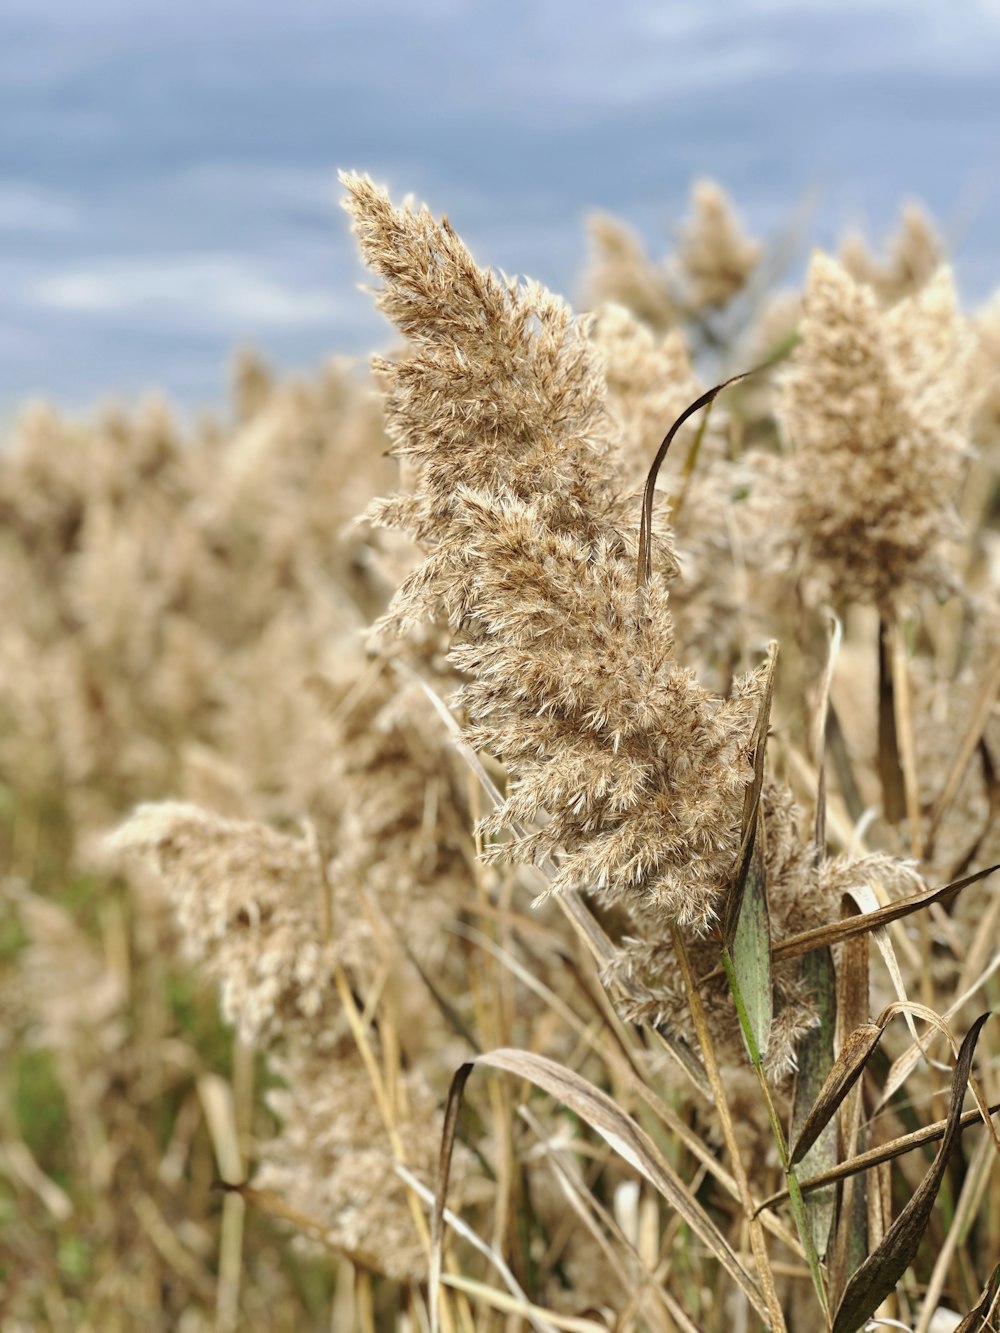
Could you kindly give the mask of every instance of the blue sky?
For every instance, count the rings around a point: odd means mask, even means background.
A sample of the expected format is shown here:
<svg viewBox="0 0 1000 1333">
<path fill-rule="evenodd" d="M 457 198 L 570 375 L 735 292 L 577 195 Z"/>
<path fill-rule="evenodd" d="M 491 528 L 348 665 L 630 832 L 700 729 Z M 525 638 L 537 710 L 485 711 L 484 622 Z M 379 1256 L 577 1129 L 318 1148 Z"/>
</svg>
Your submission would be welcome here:
<svg viewBox="0 0 1000 1333">
<path fill-rule="evenodd" d="M 358 285 L 363 279 L 336 195 L 336 168 L 355 167 L 446 212 L 482 261 L 536 277 L 573 296 L 585 253 L 584 217 L 594 207 L 614 211 L 635 225 L 659 254 L 683 211 L 692 179 L 707 173 L 727 186 L 753 230 L 773 236 L 809 193 L 814 202 L 808 239 L 829 245 L 851 224 L 884 236 L 903 197 L 922 198 L 953 243 L 960 289 L 973 304 L 1000 284 L 1000 0 L 718 0 L 713 4 L 676 0 L 509 0 L 503 5 L 461 0 L 199 0 L 3 0 L 0 10 L 0 413 L 39 393 L 75 409 L 160 385 L 188 409 L 221 401 L 228 357 L 236 343 L 255 343 L 281 364 L 305 368 L 333 352 L 365 356 L 389 337 Z"/>
</svg>

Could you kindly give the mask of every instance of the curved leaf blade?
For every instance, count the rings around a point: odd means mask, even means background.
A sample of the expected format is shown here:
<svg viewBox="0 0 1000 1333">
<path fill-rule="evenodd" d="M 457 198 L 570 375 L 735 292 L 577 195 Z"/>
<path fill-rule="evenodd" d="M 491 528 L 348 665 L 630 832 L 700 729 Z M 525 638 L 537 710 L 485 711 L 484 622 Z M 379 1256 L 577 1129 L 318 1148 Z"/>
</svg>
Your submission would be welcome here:
<svg viewBox="0 0 1000 1333">
<path fill-rule="evenodd" d="M 644 1131 L 610 1097 L 579 1074 L 541 1055 L 511 1048 L 500 1048 L 480 1055 L 459 1070 L 453 1080 L 447 1106 L 432 1238 L 432 1311 L 436 1309 L 436 1287 L 440 1280 L 440 1251 L 444 1206 L 454 1135 L 463 1088 L 474 1065 L 497 1069 L 528 1080 L 579 1115 L 625 1160 L 648 1180 L 713 1254 L 723 1268 L 744 1293 L 766 1327 L 771 1326 L 761 1291 L 721 1232 Z"/>
<path fill-rule="evenodd" d="M 946 1130 L 936 1157 L 920 1185 L 878 1246 L 850 1278 L 837 1311 L 832 1333 L 857 1333 L 882 1302 L 895 1288 L 916 1254 L 925 1231 L 953 1148 L 959 1136 L 962 1103 L 969 1080 L 976 1044 L 983 1026 L 991 1014 L 987 1013 L 980 1016 L 969 1029 L 959 1052 L 952 1083 L 952 1095 Z"/>
</svg>

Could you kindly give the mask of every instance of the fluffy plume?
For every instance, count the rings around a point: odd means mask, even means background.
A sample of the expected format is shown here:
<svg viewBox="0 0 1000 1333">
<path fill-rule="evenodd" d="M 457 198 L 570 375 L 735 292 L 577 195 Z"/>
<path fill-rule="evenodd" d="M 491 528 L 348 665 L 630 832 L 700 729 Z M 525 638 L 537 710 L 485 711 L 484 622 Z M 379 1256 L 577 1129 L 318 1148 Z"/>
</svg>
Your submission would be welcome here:
<svg viewBox="0 0 1000 1333">
<path fill-rule="evenodd" d="M 221 985 L 223 1015 L 253 1045 L 308 1023 L 333 1040 L 332 1011 L 324 1020 L 320 1012 L 332 995 L 331 978 L 336 961 L 361 955 L 357 940 L 325 941 L 322 923 L 329 910 L 325 905 L 326 887 L 316 848 L 305 839 L 286 836 L 257 823 L 223 819 L 188 804 L 169 803 L 143 806 L 112 836 L 113 849 L 145 859 L 160 876 L 173 902 L 186 947 Z"/>
<path fill-rule="evenodd" d="M 718 184 L 710 180 L 701 180 L 695 184 L 692 194 L 693 217 L 681 226 L 678 258 L 690 304 L 696 309 L 718 308 L 727 305 L 745 286 L 761 255 L 761 245 L 745 235 L 728 196 Z"/>
<path fill-rule="evenodd" d="M 957 312 L 950 271 L 943 269 L 920 293 L 886 312 L 880 311 L 872 293 L 829 257 L 817 255 L 810 266 L 799 346 L 781 383 L 777 416 L 796 449 L 785 467 L 786 494 L 781 498 L 789 534 L 837 601 L 872 601 L 885 608 L 923 587 L 939 587 L 948 581 L 940 544 L 956 532 L 953 498 L 965 455 L 973 404 L 969 388 L 971 339 Z"/>
<path fill-rule="evenodd" d="M 973 362 L 978 407 L 975 425 L 976 438 L 992 465 L 995 473 L 1000 443 L 1000 292 L 997 292 L 973 318 L 973 327 L 976 337 L 976 351 Z"/>
<path fill-rule="evenodd" d="M 291 1206 L 320 1224 L 321 1238 L 356 1261 L 399 1280 L 417 1280 L 424 1276 L 424 1254 L 393 1164 L 398 1155 L 427 1181 L 432 1178 L 440 1120 L 437 1103 L 421 1069 L 399 1076 L 393 1089 L 391 1138 L 365 1066 L 339 1005 L 334 972 L 341 966 L 356 992 L 371 991 L 378 953 L 354 883 L 329 883 L 316 840 L 285 835 L 257 823 L 224 819 L 189 805 L 169 803 L 142 807 L 112 836 L 111 848 L 152 868 L 172 901 L 187 949 L 220 986 L 223 1014 L 250 1044 L 269 1052 L 270 1065 L 285 1085 L 268 1096 L 282 1127 L 261 1149 L 263 1163 L 254 1185 L 278 1191 Z M 373 1031 L 367 1039 L 378 1048 L 378 1035 Z"/>
<path fill-rule="evenodd" d="M 290 1042 L 281 1054 L 271 1056 L 271 1066 L 285 1085 L 268 1093 L 268 1104 L 281 1121 L 281 1132 L 261 1145 L 262 1163 L 254 1182 L 256 1188 L 274 1191 L 303 1214 L 322 1223 L 320 1235 L 325 1244 L 347 1255 L 357 1265 L 402 1282 L 426 1281 L 426 1253 L 416 1231 L 403 1186 L 394 1169 L 395 1158 L 372 1090 L 369 1074 L 350 1037 L 330 1052 L 302 1040 Z M 439 1108 L 419 1069 L 398 1074 L 392 1125 L 402 1162 L 429 1186 L 433 1182 L 441 1130 Z M 460 1147 L 457 1165 L 465 1159 Z"/>
<path fill-rule="evenodd" d="M 854 232 L 846 238 L 840 249 L 840 262 L 855 279 L 870 286 L 884 305 L 891 305 L 918 292 L 933 276 L 945 261 L 944 248 L 927 213 L 919 204 L 909 203 L 902 207 L 898 231 L 889 239 L 886 257 L 881 261 L 871 253 L 862 235 Z"/>
<path fill-rule="evenodd" d="M 393 208 L 386 195 L 365 179 L 347 176 L 348 204 L 367 263 L 386 280 L 378 302 L 411 342 L 406 359 L 386 369 L 388 429 L 398 452 L 420 462 L 416 493 L 374 506 L 371 517 L 404 528 L 424 544 L 429 556 L 397 593 L 383 627 L 396 629 L 444 616 L 458 633 L 452 661 L 468 678 L 461 692 L 473 742 L 503 758 L 511 778 L 506 801 L 482 826 L 488 836 L 537 820 L 545 825 L 496 853 L 530 861 L 561 851 L 555 889 L 580 885 L 603 889 L 610 899 L 646 903 L 686 924 L 705 926 L 731 871 L 738 843 L 742 796 L 750 775 L 747 752 L 759 700 L 758 676 L 748 676 L 727 699 L 714 698 L 677 664 L 664 575 L 637 595 L 631 514 L 618 496 L 602 376 L 584 329 L 564 303 L 535 285 L 515 287 L 478 268 L 446 222 Z"/>
<path fill-rule="evenodd" d="M 619 431 L 621 442 L 618 466 L 624 483 L 640 491 L 655 452 L 668 426 L 702 391 L 692 368 L 683 335 L 676 328 L 660 338 L 630 310 L 615 304 L 603 306 L 594 316 L 589 335 L 603 358 L 607 408 Z M 674 444 L 675 453 L 683 453 L 698 423 L 689 423 Z"/>
<path fill-rule="evenodd" d="M 624 306 L 652 330 L 662 333 L 674 327 L 680 319 L 681 311 L 672 287 L 669 267 L 651 260 L 637 235 L 618 219 L 602 214 L 592 216 L 588 221 L 590 252 L 587 270 L 584 277 L 584 300 L 591 308 L 611 303 Z"/>
</svg>

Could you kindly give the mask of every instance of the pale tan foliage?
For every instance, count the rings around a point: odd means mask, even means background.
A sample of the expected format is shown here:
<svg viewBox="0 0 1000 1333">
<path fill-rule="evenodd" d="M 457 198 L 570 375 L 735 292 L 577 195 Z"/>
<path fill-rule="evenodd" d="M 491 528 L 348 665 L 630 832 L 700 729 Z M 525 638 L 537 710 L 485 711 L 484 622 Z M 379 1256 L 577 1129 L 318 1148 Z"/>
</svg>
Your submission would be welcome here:
<svg viewBox="0 0 1000 1333">
<path fill-rule="evenodd" d="M 697 180 L 691 194 L 691 214 L 677 227 L 678 243 L 676 252 L 657 262 L 650 258 L 639 237 L 622 221 L 601 213 L 588 219 L 590 250 L 584 281 L 584 302 L 593 309 L 608 304 L 622 305 L 656 333 L 664 333 L 690 319 L 703 317 L 728 305 L 745 288 L 763 253 L 760 243 L 747 236 L 725 191 L 714 180 Z"/>
<path fill-rule="evenodd" d="M 321 690 L 331 715 L 327 798 L 339 808 L 339 821 L 330 838 L 327 876 L 333 895 L 333 930 L 357 930 L 361 921 L 374 946 L 360 977 L 367 992 L 377 978 L 405 1054 L 443 1093 L 455 1065 L 466 1055 L 429 999 L 426 977 L 460 1010 L 466 1005 L 468 983 L 465 960 L 455 940 L 455 922 L 473 898 L 474 870 L 465 782 L 438 721 L 421 691 L 399 687 L 391 672 L 367 664 L 349 684 Z"/>
<path fill-rule="evenodd" d="M 944 248 L 929 216 L 919 203 L 907 203 L 902 207 L 898 229 L 888 241 L 886 259 L 880 260 L 871 253 L 863 236 L 856 232 L 849 234 L 841 245 L 839 259 L 844 268 L 858 281 L 870 286 L 884 305 L 891 305 L 918 292 L 933 276 L 945 261 Z"/>
<path fill-rule="evenodd" d="M 371 517 L 410 532 L 430 554 L 394 597 L 383 627 L 398 629 L 442 616 L 460 633 L 451 659 L 468 678 L 460 693 L 474 743 L 502 756 L 510 775 L 508 797 L 482 828 L 491 837 L 545 815 L 545 826 L 494 851 L 532 861 L 560 851 L 554 890 L 579 885 L 602 889 L 611 900 L 648 904 L 687 924 L 706 925 L 731 868 L 739 839 L 739 810 L 750 771 L 746 756 L 758 698 L 758 679 L 750 675 L 727 700 L 712 698 L 676 660 L 663 576 L 637 595 L 632 540 L 615 483 L 603 385 L 583 327 L 561 301 L 535 286 L 517 288 L 478 268 L 447 224 L 393 208 L 385 194 L 360 177 L 348 177 L 349 205 L 367 262 L 386 279 L 378 303 L 408 337 L 412 351 L 391 370 L 386 425 L 398 451 L 421 462 L 417 493 L 373 506 Z"/>
<path fill-rule="evenodd" d="M 114 850 L 145 858 L 161 877 L 174 905 L 186 948 L 206 965 L 207 972 L 220 982 L 223 1014 L 251 1045 L 310 1024 L 328 1045 L 334 1038 L 331 976 L 336 962 L 350 963 L 362 953 L 357 936 L 326 940 L 322 928 L 326 887 L 316 848 L 305 838 L 288 836 L 256 823 L 224 819 L 181 802 L 141 806 L 111 839 Z"/>
<path fill-rule="evenodd" d="M 369 1075 L 351 1037 L 332 1050 L 299 1034 L 270 1057 L 271 1066 L 285 1085 L 268 1093 L 268 1104 L 281 1123 L 280 1132 L 261 1145 L 261 1165 L 254 1182 L 256 1188 L 273 1190 L 303 1213 L 322 1223 L 321 1238 L 327 1245 L 348 1255 L 359 1266 L 407 1283 L 426 1279 L 426 1254 L 415 1229 L 403 1186 L 394 1170 L 395 1159 L 373 1095 Z M 395 1091 L 400 1104 L 394 1121 L 406 1166 L 428 1185 L 433 1183 L 441 1131 L 439 1106 L 420 1068 L 398 1073 Z"/>
<path fill-rule="evenodd" d="M 109 412 L 93 426 L 77 425 L 42 407 L 26 412 L 0 462 L 0 610 L 0 717 L 0 754 L 35 801 L 59 800 L 89 827 L 144 795 L 160 794 L 177 782 L 181 746 L 193 741 L 227 753 L 253 776 L 249 787 L 261 794 L 287 790 L 283 815 L 299 810 L 312 799 L 306 789 L 316 771 L 314 703 L 288 682 L 325 669 L 334 641 L 381 603 L 369 561 L 356 563 L 361 538 L 340 532 L 386 468 L 375 400 L 340 368 L 330 366 L 311 386 L 275 381 L 255 412 L 228 434 L 209 432 L 185 439 L 162 404 L 152 403 L 133 419 Z"/>
<path fill-rule="evenodd" d="M 189 804 L 165 803 L 141 806 L 110 840 L 119 852 L 139 853 L 162 876 L 188 949 L 221 985 L 223 1014 L 253 1044 L 307 1026 L 321 1045 L 336 1039 L 340 1021 L 331 981 L 334 965 L 341 965 L 361 994 L 375 986 L 378 958 L 397 952 L 395 987 L 401 997 L 421 988 L 403 951 L 403 942 L 426 971 L 443 984 L 449 972 L 448 924 L 469 892 L 471 874 L 462 796 L 426 714 L 430 708 L 421 697 L 401 704 L 384 671 L 361 660 L 342 682 L 315 681 L 307 695 L 333 716 L 324 726 L 318 710 L 314 720 L 322 762 L 324 801 L 322 823 L 294 837 L 253 821 L 228 819 Z M 403 1017 L 414 1055 L 431 1035 Z"/>
<path fill-rule="evenodd" d="M 23 980 L 34 1023 L 34 1039 L 55 1054 L 61 1066 L 66 1086 L 75 1089 L 75 1109 L 80 1117 L 92 1113 L 106 1095 L 113 1080 L 121 1075 L 127 1058 L 124 1049 L 127 1038 L 126 1010 L 128 1001 L 126 977 L 119 961 L 103 957 L 65 909 L 23 890 L 18 890 L 15 897 L 30 941 L 23 957 Z"/>
<path fill-rule="evenodd" d="M 953 676 L 930 658 L 917 658 L 909 665 L 914 715 L 921 720 L 915 738 L 921 808 L 933 812 L 955 761 L 956 747 L 983 706 L 983 694 L 996 671 L 995 655 L 1000 638 L 1000 600 L 994 596 L 991 603 L 977 605 L 974 632 L 965 659 Z M 950 806 L 935 828 L 932 845 L 924 850 L 929 877 L 944 883 L 965 873 L 971 863 L 988 864 L 1000 862 L 1000 829 L 991 797 L 1000 763 L 1000 712 L 988 708 L 976 746 L 958 781 Z M 957 901 L 954 914 L 979 910 L 972 898 Z"/>
<path fill-rule="evenodd" d="M 262 1165 L 254 1187 L 279 1191 L 287 1203 L 320 1224 L 322 1240 L 360 1263 L 397 1279 L 416 1280 L 424 1275 L 424 1256 L 401 1185 L 393 1170 L 395 1155 L 364 1063 L 347 1026 L 337 995 L 334 972 L 341 967 L 360 994 L 372 989 L 377 963 L 376 933 L 359 904 L 360 885 L 328 876 L 316 839 L 288 836 L 256 823 L 224 819 L 189 805 L 170 803 L 142 807 L 112 836 L 111 848 L 127 857 L 139 857 L 156 871 L 173 903 L 186 948 L 220 986 L 222 1012 L 248 1043 L 268 1052 L 271 1066 L 285 1084 L 267 1098 L 282 1127 L 261 1149 Z M 402 1140 L 404 1162 L 427 1180 L 431 1179 L 440 1127 L 437 1102 L 421 1070 L 415 1069 L 394 1082 L 397 1112 L 392 1125 Z"/>
<path fill-rule="evenodd" d="M 682 315 L 673 289 L 669 267 L 650 260 L 638 236 L 619 219 L 599 214 L 588 218 L 590 253 L 584 280 L 584 301 L 591 308 L 613 303 L 623 306 L 654 331 L 662 333 L 674 328 Z"/>
<path fill-rule="evenodd" d="M 231 392 L 235 417 L 238 423 L 245 423 L 261 412 L 279 387 L 270 368 L 253 348 L 240 348 L 234 357 L 231 374 Z"/>
<path fill-rule="evenodd" d="M 697 1042 L 667 923 L 680 920 L 755 1197 L 783 1182 L 720 962 L 722 912 L 738 846 L 760 676 L 732 677 L 782 638 L 759 833 L 773 942 L 836 919 L 845 893 L 868 883 L 890 900 L 924 887 L 916 868 L 877 849 L 922 844 L 930 884 L 1000 858 L 993 808 L 1000 751 L 991 701 L 1000 578 L 994 533 L 996 320 L 983 310 L 970 339 L 918 226 L 887 265 L 864 260 L 875 295 L 832 264 L 806 290 L 804 339 L 780 395 L 788 452 L 778 439 L 771 378 L 761 375 L 720 396 L 696 454 L 689 422 L 662 470 L 654 514 L 654 579 L 636 592 L 637 492 L 664 431 L 700 389 L 690 358 L 738 370 L 781 350 L 800 318 L 799 299 L 756 305 L 755 251 L 718 188 L 701 186 L 679 253 L 656 263 L 618 222 L 603 223 L 591 316 L 579 322 L 556 296 L 481 271 L 447 225 L 403 211 L 355 177 L 353 210 L 387 310 L 409 342 L 367 387 L 337 364 L 298 382 L 245 353 L 236 367 L 230 416 L 184 431 L 161 403 L 79 424 L 40 406 L 23 415 L 0 462 L 0 849 L 18 940 L 0 959 L 1 1047 L 11 1070 L 0 1156 L 0 1215 L 12 1261 L 0 1275 L 0 1305 L 24 1326 L 215 1325 L 220 1214 L 200 1089 L 224 1039 L 199 975 L 221 987 L 224 1010 L 282 1083 L 250 1103 L 247 1049 L 238 1042 L 231 1088 L 256 1187 L 315 1221 L 304 1231 L 346 1257 L 286 1248 L 266 1217 L 247 1217 L 237 1321 L 291 1329 L 364 1314 L 370 1280 L 378 1324 L 422 1325 L 426 1259 L 395 1159 L 432 1183 L 444 1087 L 471 1050 L 520 1045 L 586 1075 L 650 1128 L 636 1076 L 679 1113 L 668 1154 L 746 1263 L 746 1217 L 711 1160 L 733 1140 L 658 1040 Z M 472 1077 L 460 1123 L 488 1167 L 448 1193 L 482 1237 L 491 1233 L 535 1302 L 629 1328 L 669 1296 L 715 1333 L 747 1315 L 718 1294 L 717 1268 L 646 1186 L 632 1198 L 631 1168 L 558 1109 L 520 1130 L 514 1084 Z M 997 915 L 973 890 L 892 932 L 908 986 L 941 1010 L 988 964 Z M 895 706 L 915 730 L 915 834 L 865 815 L 881 799 L 877 612 L 913 614 Z M 793 1067 L 818 1008 L 798 959 L 777 964 L 766 1063 L 772 1098 L 786 1120 Z M 826 772 L 828 844 L 870 853 L 830 857 L 812 841 L 818 775 L 811 717 L 828 642 L 817 606 L 831 595 L 849 606 L 834 678 Z M 504 801 L 480 826 L 489 861 L 539 860 L 542 874 L 475 862 L 470 825 L 488 803 L 416 679 L 453 703 Z M 768 1238 L 792 1328 L 816 1311 L 803 1275 Z M 599 921 L 616 1018 L 562 906 Z M 346 520 L 392 483 L 375 393 L 384 392 L 402 493 L 369 511 L 389 532 Z M 973 717 L 982 719 L 931 845 L 930 819 Z M 180 800 L 140 809 L 101 855 L 95 837 L 141 798 Z M 366 660 L 358 632 L 401 584 L 376 646 Z M 543 882 L 583 890 L 582 901 L 526 905 Z M 449 1247 L 464 1276 L 496 1280 L 460 1241 Z M 961 597 L 937 605 L 921 591 L 945 587 L 948 562 L 962 579 Z M 948 546 L 953 493 L 975 540 Z M 557 1156 L 593 1231 L 553 1184 Z M 871 1006 L 893 998 L 876 959 Z M 963 1275 L 986 1252 L 963 1241 Z M 970 432 L 980 453 L 961 487 Z M 30 1154 L 68 1193 L 41 1184 Z M 996 1229 L 992 1202 L 979 1214 L 987 1239 Z M 921 294 L 884 312 L 908 285 Z"/>
<path fill-rule="evenodd" d="M 721 308 L 729 303 L 746 285 L 760 258 L 762 246 L 743 232 L 740 222 L 726 193 L 716 182 L 705 179 L 695 183 L 692 193 L 692 217 L 681 225 L 678 258 L 689 305 L 695 309 Z"/>
<path fill-rule="evenodd" d="M 624 484 L 633 484 L 637 492 L 641 489 L 651 460 L 670 423 L 703 391 L 694 373 L 682 333 L 675 328 L 660 338 L 630 310 L 621 305 L 605 305 L 595 312 L 589 335 L 602 357 L 608 412 L 620 431 L 621 441 L 618 467 Z M 675 455 L 683 452 L 697 426 L 696 422 L 685 429 L 674 444 Z"/>
<path fill-rule="evenodd" d="M 778 290 L 765 297 L 752 327 L 746 353 L 746 364 L 753 367 L 762 364 L 775 354 L 777 350 L 790 341 L 796 332 L 802 315 L 802 297 L 798 291 Z M 744 394 L 755 386 L 751 379 L 743 387 Z"/>
<path fill-rule="evenodd" d="M 733 873 L 750 770 L 748 750 L 760 700 L 760 673 L 732 682 L 728 698 L 713 696 L 679 663 L 668 601 L 676 566 L 669 545 L 650 584 L 637 590 L 630 523 L 615 482 L 629 478 L 629 458 L 607 412 L 608 393 L 583 326 L 549 293 L 505 283 L 477 268 L 450 228 L 422 212 L 397 211 L 367 179 L 347 176 L 350 209 L 366 260 L 386 280 L 377 300 L 410 340 L 404 359 L 381 368 L 388 387 L 386 424 L 398 452 L 414 463 L 415 493 L 374 504 L 368 517 L 409 531 L 428 554 L 394 596 L 380 629 L 400 633 L 419 623 L 447 623 L 453 632 L 451 660 L 465 678 L 457 697 L 472 743 L 503 760 L 508 776 L 505 800 L 479 826 L 489 839 L 488 861 L 556 861 L 551 892 L 583 887 L 622 912 L 620 953 L 610 975 L 624 978 L 634 997 L 625 1012 L 694 1037 L 665 925 L 670 918 L 699 936 L 708 931 Z M 788 791 L 770 785 L 764 795 L 767 872 L 775 940 L 831 918 L 850 875 L 859 883 L 875 870 L 869 861 L 815 864 L 815 850 L 801 834 Z M 793 1066 L 796 1040 L 815 1020 L 795 962 L 778 969 L 770 1066 L 780 1078 Z M 739 1030 L 721 977 L 713 1017 L 726 1059 L 739 1060 Z M 693 946 L 706 974 L 719 962 L 719 941 L 715 935 Z M 648 338 L 613 312 L 615 334 L 654 351 Z"/>
<path fill-rule="evenodd" d="M 809 569 L 819 575 L 836 601 L 873 601 L 883 607 L 898 604 L 922 588 L 947 586 L 949 576 L 941 556 L 941 543 L 958 532 L 953 500 L 967 448 L 973 404 L 969 390 L 970 337 L 956 309 L 951 274 L 945 268 L 916 296 L 883 313 L 871 293 L 828 257 L 817 253 L 809 270 L 800 344 L 782 378 L 777 407 L 779 420 L 796 449 L 784 466 L 784 492 L 779 501 L 790 538 L 800 549 Z"/>
<path fill-rule="evenodd" d="M 972 326 L 976 339 L 976 348 L 973 360 L 973 377 L 978 405 L 975 423 L 977 441 L 994 463 L 994 473 L 1000 444 L 1000 292 L 997 292 L 973 317 Z"/>
</svg>

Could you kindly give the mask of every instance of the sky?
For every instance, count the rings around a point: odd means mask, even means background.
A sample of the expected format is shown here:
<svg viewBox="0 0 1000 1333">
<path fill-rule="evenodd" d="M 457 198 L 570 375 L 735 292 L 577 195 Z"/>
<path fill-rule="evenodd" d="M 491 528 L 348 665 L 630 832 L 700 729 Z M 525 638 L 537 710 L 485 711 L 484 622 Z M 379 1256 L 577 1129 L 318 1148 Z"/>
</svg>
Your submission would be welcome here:
<svg viewBox="0 0 1000 1333">
<path fill-rule="evenodd" d="M 357 169 L 446 213 L 481 262 L 538 279 L 571 298 L 579 291 L 588 212 L 610 211 L 632 224 L 656 255 L 666 250 L 697 176 L 711 176 L 725 185 L 752 233 L 774 239 L 809 200 L 802 263 L 809 244 L 833 246 L 850 226 L 883 240 L 905 198 L 923 200 L 952 248 L 959 289 L 972 307 L 1000 285 L 1000 0 L 573 0 L 123 0 L 0 0 L 0 419 L 39 395 L 77 412 L 160 388 L 188 412 L 222 403 L 233 348 L 252 344 L 282 367 L 306 370 L 332 353 L 364 358 L 392 339 L 373 306 L 338 197 L 337 168 Z"/>
</svg>

